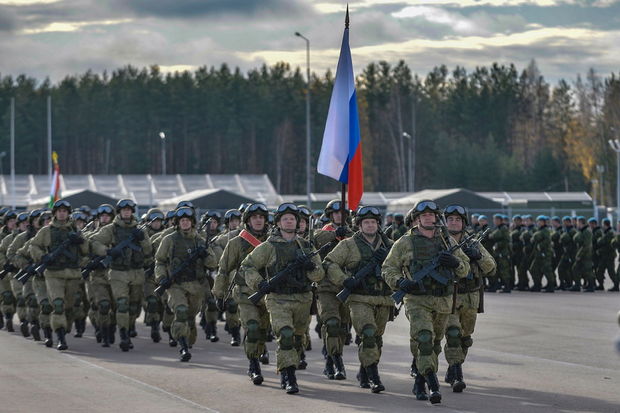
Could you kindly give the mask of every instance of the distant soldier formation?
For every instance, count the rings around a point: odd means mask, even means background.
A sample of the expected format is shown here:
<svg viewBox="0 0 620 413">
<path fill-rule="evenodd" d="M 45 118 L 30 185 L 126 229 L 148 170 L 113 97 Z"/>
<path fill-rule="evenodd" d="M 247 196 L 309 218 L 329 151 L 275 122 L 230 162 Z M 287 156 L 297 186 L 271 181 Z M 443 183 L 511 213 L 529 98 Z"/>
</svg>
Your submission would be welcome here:
<svg viewBox="0 0 620 413">
<path fill-rule="evenodd" d="M 67 336 L 83 337 L 88 319 L 102 348 L 117 344 L 122 352 L 135 350 L 131 339 L 137 336 L 136 323 L 141 316 L 154 344 L 166 339 L 169 346 L 178 348 L 180 362 L 189 362 L 201 328 L 207 342 L 219 342 L 218 323 L 223 323 L 232 347 L 242 347 L 248 362 L 247 376 L 254 385 L 261 385 L 264 379 L 261 366 L 271 364 L 266 342 L 276 341 L 276 366 L 283 390 L 290 395 L 299 392 L 296 372 L 307 368 L 306 352 L 312 350 L 309 327 L 314 316 L 325 364 L 323 373 L 327 380 L 347 380 L 343 354 L 348 345 L 357 345 L 359 364 L 355 374 L 360 387 L 377 394 L 385 390 L 379 368 L 386 326 L 403 310 L 410 324 L 410 357 L 406 363 L 414 380 L 412 390 L 416 398 L 440 404 L 442 398 L 438 379 L 439 355 L 443 350 L 448 367 L 444 379 L 456 394 L 467 388 L 462 368 L 472 344 L 477 314 L 484 312 L 484 292 L 509 293 L 513 290 L 552 293 L 557 290 L 593 292 L 604 289 L 606 276 L 613 282 L 609 291 L 620 291 L 616 255 L 620 248 L 620 233 L 615 233 L 610 220 L 579 217 L 518 216 L 494 215 L 491 223 L 485 215 L 469 214 L 465 206 L 452 204 L 441 208 L 432 200 L 419 201 L 407 214 L 387 214 L 385 221 L 378 207 L 360 206 L 355 212 L 346 209 L 340 200 L 331 200 L 323 211 L 312 211 L 307 206 L 285 203 L 272 210 L 262 203 L 245 204 L 225 212 L 208 211 L 200 217 L 191 201 L 181 201 L 173 211 L 150 210 L 138 218 L 136 202 L 126 199 L 91 210 L 87 207 L 74 208 L 62 198 L 50 208 L 20 213 L 3 207 L 0 211 L 0 328 L 13 333 L 16 318 L 22 335 L 62 351 L 69 348 Z"/>
</svg>

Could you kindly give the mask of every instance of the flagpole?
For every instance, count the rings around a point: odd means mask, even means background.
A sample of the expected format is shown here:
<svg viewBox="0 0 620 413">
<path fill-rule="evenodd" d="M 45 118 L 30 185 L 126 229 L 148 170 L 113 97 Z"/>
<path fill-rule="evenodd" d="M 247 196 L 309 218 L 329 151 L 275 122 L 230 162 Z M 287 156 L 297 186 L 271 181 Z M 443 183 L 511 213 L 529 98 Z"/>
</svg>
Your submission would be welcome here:
<svg viewBox="0 0 620 413">
<path fill-rule="evenodd" d="M 11 205 L 12 209 L 16 209 L 15 190 L 15 126 L 15 99 L 16 98 L 12 97 L 10 103 L 10 161 L 11 167 L 10 172 L 11 194 Z"/>
<path fill-rule="evenodd" d="M 346 219 L 348 214 L 345 208 L 346 204 L 346 184 L 342 182 L 341 197 L 341 216 L 342 214 L 341 220 L 341 224 L 340 226 L 346 227 Z"/>
</svg>

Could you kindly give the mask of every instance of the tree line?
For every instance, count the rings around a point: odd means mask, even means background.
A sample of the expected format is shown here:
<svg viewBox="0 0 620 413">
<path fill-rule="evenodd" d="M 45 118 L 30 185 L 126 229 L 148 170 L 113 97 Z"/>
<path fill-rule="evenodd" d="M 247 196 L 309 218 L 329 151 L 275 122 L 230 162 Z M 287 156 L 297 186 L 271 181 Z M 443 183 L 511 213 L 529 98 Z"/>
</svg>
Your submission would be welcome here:
<svg viewBox="0 0 620 413">
<path fill-rule="evenodd" d="M 604 77 L 591 70 L 584 76 L 550 85 L 533 62 L 520 71 L 513 65 L 480 66 L 469 72 L 460 66 L 451 71 L 445 66 L 438 66 L 423 77 L 414 74 L 403 60 L 395 65 L 382 61 L 367 65 L 357 76 L 357 91 L 362 137 L 366 191 L 403 191 L 407 189 L 410 136 L 414 136 L 415 189 L 461 187 L 482 191 L 531 191 L 598 190 L 593 182 L 604 168 L 604 192 L 608 205 L 615 190 L 615 155 L 606 141 L 620 137 L 620 74 Z M 100 74 L 89 71 L 80 75 L 70 75 L 55 84 L 23 75 L 0 77 L 0 151 L 9 151 L 10 97 L 16 99 L 16 173 L 47 174 L 47 97 L 51 95 L 54 149 L 58 152 L 64 174 L 130 174 L 161 173 L 161 132 L 166 133 L 167 173 L 267 173 L 281 194 L 305 193 L 305 96 L 307 84 L 302 72 L 284 62 L 243 72 L 223 64 L 219 67 L 202 67 L 193 72 L 162 73 L 157 66 L 142 68 L 128 66 Z M 334 77 L 331 71 L 311 77 L 312 158 L 314 192 L 338 191 L 340 185 L 315 173 Z"/>
</svg>

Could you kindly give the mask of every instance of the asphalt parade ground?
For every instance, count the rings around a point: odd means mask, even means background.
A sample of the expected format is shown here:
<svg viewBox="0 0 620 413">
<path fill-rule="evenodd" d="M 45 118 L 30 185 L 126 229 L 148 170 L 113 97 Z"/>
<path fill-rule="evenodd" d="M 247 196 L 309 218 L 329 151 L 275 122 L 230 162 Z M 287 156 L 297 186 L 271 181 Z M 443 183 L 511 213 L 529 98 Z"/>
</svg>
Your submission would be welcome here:
<svg viewBox="0 0 620 413">
<path fill-rule="evenodd" d="M 69 351 L 62 352 L 22 337 L 20 333 L 0 332 L 0 412 L 174 412 L 205 411 L 236 412 L 408 412 L 415 411 L 466 412 L 620 412 L 620 354 L 615 353 L 614 340 L 620 332 L 616 319 L 620 304 L 620 294 L 607 292 L 585 293 L 558 292 L 553 294 L 515 292 L 511 294 L 485 294 L 486 313 L 479 315 L 473 346 L 463 367 L 467 389 L 458 395 L 443 382 L 446 366 L 444 356 L 440 355 L 441 404 L 433 406 L 427 401 L 417 401 L 411 392 L 413 380 L 409 375 L 410 356 L 408 323 L 403 313 L 387 327 L 379 372 L 387 391 L 377 395 L 358 387 L 355 377 L 358 367 L 355 345 L 346 347 L 344 356 L 348 378 L 343 381 L 329 381 L 322 375 L 323 363 L 320 341 L 312 330 L 313 349 L 307 353 L 308 369 L 297 373 L 300 393 L 288 396 L 279 386 L 279 377 L 275 373 L 275 342 L 268 344 L 272 363 L 262 367 L 265 381 L 261 386 L 254 386 L 246 375 L 247 361 L 241 347 L 232 348 L 220 322 L 218 328 L 221 340 L 217 343 L 207 342 L 202 333 L 192 351 L 190 363 L 180 363 L 176 348 L 169 347 L 166 339 L 157 344 L 151 342 L 148 329 L 139 322 L 139 336 L 133 339 L 135 349 L 124 354 L 118 347 L 118 342 L 106 350 L 95 342 L 93 328 L 89 325 L 83 338 L 68 337 Z"/>
</svg>

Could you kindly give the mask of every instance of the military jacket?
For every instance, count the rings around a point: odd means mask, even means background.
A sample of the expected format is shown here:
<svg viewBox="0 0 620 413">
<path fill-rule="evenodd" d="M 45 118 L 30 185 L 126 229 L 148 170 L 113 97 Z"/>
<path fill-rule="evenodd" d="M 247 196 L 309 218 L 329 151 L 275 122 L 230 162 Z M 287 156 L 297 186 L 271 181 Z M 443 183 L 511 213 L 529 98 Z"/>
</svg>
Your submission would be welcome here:
<svg viewBox="0 0 620 413">
<path fill-rule="evenodd" d="M 592 260 L 592 233 L 586 225 L 585 227 L 577 231 L 574 236 L 574 241 L 576 245 L 577 250 L 575 260 L 581 262 L 588 262 Z"/>
<path fill-rule="evenodd" d="M 60 222 L 54 217 L 50 225 L 40 229 L 31 241 L 29 249 L 30 254 L 34 262 L 40 262 L 43 256 L 53 251 L 65 241 L 71 232 L 76 232 L 75 228 L 70 221 Z M 59 256 L 58 260 L 47 267 L 52 270 L 62 270 L 67 268 L 78 269 L 83 260 L 81 259 L 88 255 L 89 247 L 88 240 L 85 239 L 84 242 L 78 245 L 71 245 Z"/>
<path fill-rule="evenodd" d="M 314 245 L 318 250 L 325 245 L 336 240 L 335 229 L 336 227 L 332 224 L 328 224 L 320 230 L 314 232 Z M 327 292 L 338 293 L 341 289 L 339 286 L 335 285 L 326 277 L 318 284 L 317 292 Z M 353 232 L 347 227 L 347 238 L 353 236 Z M 321 260 L 325 258 L 333 248 L 321 255 Z"/>
<path fill-rule="evenodd" d="M 575 257 L 577 249 L 575 242 L 574 237 L 578 231 L 572 226 L 568 226 L 570 227 L 565 227 L 560 237 L 560 243 L 562 246 L 563 252 L 561 260 L 568 262 L 574 262 Z"/>
<path fill-rule="evenodd" d="M 504 224 L 500 224 L 489 236 L 490 241 L 492 241 L 493 249 L 492 255 L 497 259 L 510 259 L 510 235 L 508 227 Z"/>
<path fill-rule="evenodd" d="M 486 250 L 486 248 L 480 244 L 478 244 L 478 248 L 481 253 L 482 257 L 480 260 L 470 261 L 470 270 L 466 277 L 458 279 L 458 293 L 468 293 L 477 292 L 481 286 L 483 277 L 492 275 L 496 268 L 496 262 L 490 252 Z M 469 231 L 466 231 L 462 236 L 470 236 Z"/>
<path fill-rule="evenodd" d="M 212 248 L 214 252 L 217 262 L 219 262 L 222 256 L 224 250 L 229 241 L 239 235 L 242 229 L 237 229 L 230 231 L 228 230 L 219 235 L 213 240 L 212 244 Z"/>
<path fill-rule="evenodd" d="M 597 243 L 597 251 L 599 256 L 601 260 L 614 260 L 616 256 L 615 248 L 612 244 L 615 236 L 613 229 L 610 227 L 604 230 L 601 237 L 598 238 Z"/>
<path fill-rule="evenodd" d="M 510 233 L 511 243 L 511 255 L 513 258 L 523 256 L 523 244 L 521 240 L 521 233 L 524 226 L 519 226 L 514 228 Z"/>
<path fill-rule="evenodd" d="M 18 234 L 17 229 L 4 237 L 0 243 L 0 268 L 4 266 L 8 262 L 10 262 L 11 257 L 8 253 L 8 249 Z"/>
<path fill-rule="evenodd" d="M 531 240 L 532 250 L 532 256 L 529 258 L 536 261 L 547 261 L 552 259 L 553 255 L 552 245 L 551 240 L 551 234 L 550 230 L 547 226 L 543 226 L 538 229 L 532 236 Z"/>
<path fill-rule="evenodd" d="M 155 256 L 155 277 L 158 282 L 167 277 L 171 276 L 172 272 L 180 268 L 190 255 L 200 247 L 205 246 L 205 240 L 193 229 L 186 232 L 179 229 L 163 238 Z M 178 283 L 197 281 L 203 281 L 206 277 L 208 270 L 213 270 L 218 266 L 212 250 L 209 246 L 207 250 L 206 258 L 197 258 L 192 262 L 182 271 L 177 273 L 173 282 Z"/>
<path fill-rule="evenodd" d="M 95 254 L 101 256 L 106 255 L 107 249 L 113 247 L 129 237 L 138 226 L 138 222 L 133 216 L 129 222 L 127 222 L 121 219 L 119 214 L 114 219 L 111 224 L 105 226 L 90 238 L 93 244 L 93 250 Z M 140 269 L 150 265 L 152 261 L 153 250 L 150 239 L 146 230 L 142 229 L 144 236 L 143 240 L 134 242 L 132 246 L 124 248 L 120 256 L 113 258 L 110 266 L 113 270 L 124 271 L 132 269 Z"/>
<path fill-rule="evenodd" d="M 591 228 L 592 236 L 592 253 L 593 259 L 597 260 L 597 262 L 599 257 L 598 246 L 598 241 L 603 235 L 602 228 L 598 226 L 592 229 Z"/>
</svg>

